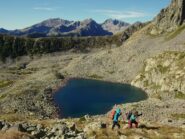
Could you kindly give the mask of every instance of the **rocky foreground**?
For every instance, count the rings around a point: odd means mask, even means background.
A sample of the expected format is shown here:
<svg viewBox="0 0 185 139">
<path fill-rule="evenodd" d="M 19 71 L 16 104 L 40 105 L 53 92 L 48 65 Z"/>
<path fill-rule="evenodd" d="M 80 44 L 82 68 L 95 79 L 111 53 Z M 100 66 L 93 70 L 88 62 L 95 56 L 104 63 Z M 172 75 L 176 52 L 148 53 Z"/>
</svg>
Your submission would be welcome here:
<svg viewBox="0 0 185 139">
<path fill-rule="evenodd" d="M 73 124 L 70 126 L 65 123 L 61 121 L 60 123 L 60 121 L 55 124 L 52 124 L 52 127 L 47 126 L 42 124 L 32 122 L 32 123 L 23 122 L 19 123 L 13 123 L 15 124 L 4 122 L 6 121 L 2 121 L 1 120 L 0 125 L 1 133 L 0 131 L 1 138 L 6 139 L 20 138 L 23 139 L 45 139 L 56 139 L 63 138 L 61 139 L 67 138 L 71 138 L 82 139 L 86 138 L 84 137 L 84 133 L 81 129 L 81 131 L 77 130 L 75 124 Z"/>
<path fill-rule="evenodd" d="M 176 128 L 168 126 L 162 126 L 158 124 L 141 122 L 139 128 L 135 128 L 131 129 L 127 128 L 127 124 L 126 121 L 121 120 L 121 128 L 119 131 L 118 129 L 112 130 L 111 127 L 112 121 L 105 116 L 98 116 L 92 117 L 86 116 L 79 119 L 57 120 L 53 120 L 37 121 L 39 120 L 31 121 L 25 121 L 13 123 L 9 123 L 4 121 L 0 121 L 0 135 L 2 139 L 98 139 L 135 139 L 149 139 L 147 138 L 154 139 L 158 138 L 165 139 L 171 139 L 176 138 L 183 139 L 185 136 L 185 128 Z"/>
</svg>

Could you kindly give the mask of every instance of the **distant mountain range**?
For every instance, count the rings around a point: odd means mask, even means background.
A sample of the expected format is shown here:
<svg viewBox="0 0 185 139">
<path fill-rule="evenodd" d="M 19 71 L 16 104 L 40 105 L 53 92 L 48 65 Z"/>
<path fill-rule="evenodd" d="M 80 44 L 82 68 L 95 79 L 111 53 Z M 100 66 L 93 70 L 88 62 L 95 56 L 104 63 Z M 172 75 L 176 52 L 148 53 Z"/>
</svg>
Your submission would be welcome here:
<svg viewBox="0 0 185 139">
<path fill-rule="evenodd" d="M 95 21 L 92 19 L 88 19 L 81 21 L 71 21 L 65 20 L 58 18 L 52 18 L 54 19 L 49 19 L 42 22 L 34 25 L 27 28 L 16 30 L 8 30 L 1 28 L 0 29 L 0 33 L 2 34 L 6 34 L 18 36 L 38 37 L 57 36 L 99 36 L 112 35 L 121 31 L 122 31 L 129 26 L 129 24 L 125 22 L 118 20 L 109 19 L 104 22 L 105 23 L 99 24 Z"/>
</svg>

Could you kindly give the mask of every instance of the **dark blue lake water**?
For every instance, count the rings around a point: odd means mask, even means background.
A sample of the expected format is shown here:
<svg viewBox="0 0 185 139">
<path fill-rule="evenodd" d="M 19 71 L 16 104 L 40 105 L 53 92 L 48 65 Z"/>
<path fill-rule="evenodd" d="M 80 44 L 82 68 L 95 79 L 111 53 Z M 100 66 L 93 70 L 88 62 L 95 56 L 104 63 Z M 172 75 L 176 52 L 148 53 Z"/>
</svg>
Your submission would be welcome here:
<svg viewBox="0 0 185 139">
<path fill-rule="evenodd" d="M 121 104 L 140 101 L 146 99 L 147 97 L 146 93 L 142 91 L 142 90 L 132 86 L 125 84 L 112 83 L 108 82 L 94 80 L 80 79 L 74 79 L 69 81 L 68 81 L 67 85 L 59 90 L 54 96 L 54 100 L 57 105 L 59 106 L 60 110 L 60 114 L 62 118 L 73 117 L 79 117 L 83 116 L 87 114 L 92 115 L 104 114 L 111 110 L 112 107 L 116 104 Z"/>
</svg>

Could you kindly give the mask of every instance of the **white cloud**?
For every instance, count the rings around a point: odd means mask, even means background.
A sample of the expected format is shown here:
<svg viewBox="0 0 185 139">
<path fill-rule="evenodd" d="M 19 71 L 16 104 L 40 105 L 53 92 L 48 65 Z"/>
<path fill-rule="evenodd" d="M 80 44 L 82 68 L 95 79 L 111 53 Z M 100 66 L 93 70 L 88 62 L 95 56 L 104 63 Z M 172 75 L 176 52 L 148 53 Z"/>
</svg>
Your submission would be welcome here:
<svg viewBox="0 0 185 139">
<path fill-rule="evenodd" d="M 121 19 L 136 18 L 148 16 L 148 14 L 142 12 L 132 11 L 124 11 L 110 10 L 94 10 L 91 12 L 101 13 L 99 14 L 105 15 L 111 18 L 120 19 Z"/>
<path fill-rule="evenodd" d="M 55 11 L 56 9 L 57 8 L 47 7 L 35 7 L 32 9 L 36 10 L 45 11 Z"/>
</svg>

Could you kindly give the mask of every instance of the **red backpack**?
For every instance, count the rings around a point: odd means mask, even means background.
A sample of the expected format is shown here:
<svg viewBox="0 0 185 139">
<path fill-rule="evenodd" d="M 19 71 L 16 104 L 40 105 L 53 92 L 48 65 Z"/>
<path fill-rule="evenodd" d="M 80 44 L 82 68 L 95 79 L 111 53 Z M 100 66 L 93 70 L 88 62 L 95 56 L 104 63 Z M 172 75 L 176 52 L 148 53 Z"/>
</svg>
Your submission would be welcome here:
<svg viewBox="0 0 185 139">
<path fill-rule="evenodd" d="M 114 118 L 114 114 L 115 116 L 116 111 L 117 110 L 113 109 L 110 114 L 110 117 L 113 121 Z"/>
</svg>

